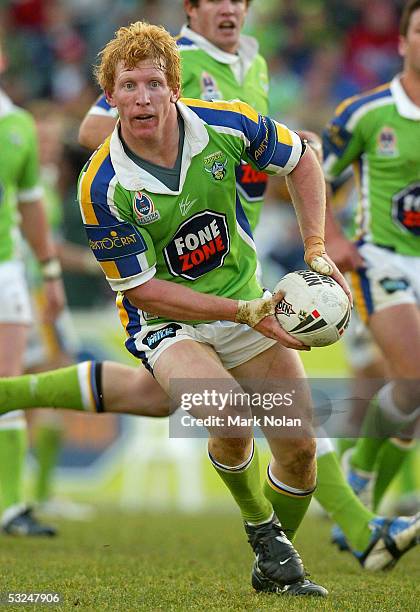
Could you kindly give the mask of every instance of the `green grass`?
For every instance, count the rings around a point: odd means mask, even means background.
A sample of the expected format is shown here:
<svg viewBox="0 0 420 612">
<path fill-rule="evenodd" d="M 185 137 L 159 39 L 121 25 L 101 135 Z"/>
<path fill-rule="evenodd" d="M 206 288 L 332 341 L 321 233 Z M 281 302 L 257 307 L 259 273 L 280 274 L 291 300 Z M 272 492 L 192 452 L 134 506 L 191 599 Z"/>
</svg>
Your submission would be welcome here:
<svg viewBox="0 0 420 612">
<path fill-rule="evenodd" d="M 247 611 L 283 610 L 392 611 L 414 612 L 420 610 L 420 590 L 418 584 L 420 560 L 420 550 L 410 551 L 391 573 L 371 574 L 363 572 L 348 554 L 336 552 L 329 543 L 329 521 L 309 517 L 302 528 L 297 545 L 313 578 L 329 588 L 330 596 L 326 601 L 255 594 L 248 583 L 252 557 L 238 518 L 234 515 L 216 514 L 203 516 L 169 515 L 137 515 L 101 511 L 93 523 L 61 523 L 60 536 L 52 540 L 1 539 L 0 554 L 2 591 L 47 592 L 59 591 L 64 603 L 40 609 L 61 610 L 79 609 L 97 611 L 107 610 L 120 611 L 190 610 Z M 39 610 L 41 606 L 5 606 L 6 610 Z"/>
</svg>

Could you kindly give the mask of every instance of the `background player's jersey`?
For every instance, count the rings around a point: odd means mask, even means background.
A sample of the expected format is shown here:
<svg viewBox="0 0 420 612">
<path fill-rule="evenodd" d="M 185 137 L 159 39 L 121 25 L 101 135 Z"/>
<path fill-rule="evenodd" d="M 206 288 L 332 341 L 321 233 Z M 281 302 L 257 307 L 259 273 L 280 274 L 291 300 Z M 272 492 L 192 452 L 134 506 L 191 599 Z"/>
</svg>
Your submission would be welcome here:
<svg viewBox="0 0 420 612">
<path fill-rule="evenodd" d="M 186 26 L 181 29 L 177 42 L 181 57 L 182 71 L 182 96 L 206 100 L 223 100 L 238 99 L 250 105 L 263 115 L 268 113 L 268 74 L 266 62 L 262 56 L 258 54 L 258 43 L 253 37 L 241 35 L 239 48 L 237 54 L 226 53 Z M 263 197 L 267 182 L 267 175 L 244 163 L 237 168 L 238 191 L 252 230 L 254 231 L 260 215 Z M 117 116 L 116 110 L 110 107 L 106 101 L 105 96 L 101 96 L 89 112 L 91 114 Z"/>
<path fill-rule="evenodd" d="M 20 242 L 20 237 L 18 229 L 18 221 L 17 202 L 29 202 L 38 198 L 42 195 L 42 190 L 39 184 L 39 177 L 38 154 L 36 133 L 33 119 L 27 112 L 14 106 L 10 100 L 0 91 L 0 150 L 1 154 L 0 177 L 0 262 L 9 260 L 17 256 L 17 246 Z"/>
<path fill-rule="evenodd" d="M 352 163 L 359 191 L 359 204 L 355 220 L 357 239 L 391 248 L 401 254 L 420 256 L 420 107 L 415 106 L 405 92 L 397 76 L 391 83 L 345 101 L 337 108 L 335 116 L 324 132 L 324 167 L 327 180 L 332 180 Z"/>
<path fill-rule="evenodd" d="M 116 129 L 92 157 L 84 169 L 79 182 L 79 199 L 90 246 L 114 290 L 125 290 L 140 285 L 153 277 L 182 284 L 200 292 L 245 300 L 261 297 L 262 291 L 255 274 L 257 260 L 250 227 L 237 193 L 235 170 L 243 158 L 270 173 L 289 174 L 298 162 L 302 151 L 300 138 L 285 127 L 259 114 L 249 106 L 238 102 L 215 103 L 186 99 L 177 105 L 185 123 L 185 135 L 179 191 L 171 191 L 157 179 L 130 160 L 124 151 Z M 155 317 L 153 323 L 166 320 Z"/>
</svg>

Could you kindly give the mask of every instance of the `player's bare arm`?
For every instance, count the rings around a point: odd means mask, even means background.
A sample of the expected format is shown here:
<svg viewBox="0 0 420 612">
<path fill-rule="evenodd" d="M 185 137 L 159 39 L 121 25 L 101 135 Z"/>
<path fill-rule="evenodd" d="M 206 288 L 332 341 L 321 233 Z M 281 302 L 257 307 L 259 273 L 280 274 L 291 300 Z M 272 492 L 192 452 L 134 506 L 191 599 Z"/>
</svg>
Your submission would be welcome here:
<svg viewBox="0 0 420 612">
<path fill-rule="evenodd" d="M 45 319 L 48 323 L 54 321 L 64 307 L 65 301 L 64 290 L 61 278 L 61 268 L 58 260 L 56 256 L 56 252 L 53 241 L 51 237 L 44 207 L 41 200 L 28 201 L 21 202 L 19 206 L 21 217 L 21 223 L 22 231 L 24 235 L 41 265 L 45 283 L 45 292 L 47 300 L 45 312 Z"/>
<path fill-rule="evenodd" d="M 79 128 L 78 141 L 84 147 L 90 150 L 94 150 L 110 135 L 114 128 L 117 120 L 115 118 L 108 116 L 103 116 L 91 114 L 87 114 L 84 118 Z"/>
<path fill-rule="evenodd" d="M 134 306 L 148 312 L 152 312 L 168 318 L 187 321 L 192 320 L 224 320 L 240 322 L 255 328 L 267 337 L 275 339 L 285 346 L 299 350 L 310 350 L 306 346 L 283 330 L 274 316 L 275 306 L 282 298 L 284 294 L 277 294 L 271 297 L 245 301 L 240 301 L 213 295 L 204 294 L 168 281 L 153 278 L 145 283 L 125 292 L 126 296 Z"/>
<path fill-rule="evenodd" d="M 324 236 L 325 232 L 325 206 L 326 196 L 325 183 L 321 168 L 314 152 L 308 147 L 296 167 L 286 178 L 287 183 L 295 209 L 305 249 L 305 262 L 318 273 L 330 275 L 344 290 L 351 301 L 351 293 L 348 284 L 334 263 L 325 252 Z"/>
</svg>

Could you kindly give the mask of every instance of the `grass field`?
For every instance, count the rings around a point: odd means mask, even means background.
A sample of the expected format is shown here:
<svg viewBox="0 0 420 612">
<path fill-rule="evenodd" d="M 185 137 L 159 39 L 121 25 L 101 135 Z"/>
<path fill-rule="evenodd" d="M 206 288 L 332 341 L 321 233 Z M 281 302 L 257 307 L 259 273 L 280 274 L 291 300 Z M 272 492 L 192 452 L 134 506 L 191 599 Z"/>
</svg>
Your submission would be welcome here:
<svg viewBox="0 0 420 612">
<path fill-rule="evenodd" d="M 319 600 L 255 594 L 250 586 L 249 579 L 252 556 L 238 518 L 233 514 L 187 516 L 183 515 L 136 515 L 110 511 L 98 515 L 93 523 L 61 523 L 60 536 L 52 540 L 4 539 L 0 548 L 2 592 L 60 592 L 63 602 L 46 608 L 56 610 L 82 609 L 95 611 L 110 610 L 120 611 L 191 610 L 249 611 L 282 610 L 393 611 L 416 612 L 420 611 L 420 592 L 419 583 L 420 549 L 409 552 L 393 572 L 378 574 L 364 573 L 349 555 L 336 552 L 329 543 L 329 524 L 327 520 L 310 517 L 304 523 L 297 544 L 312 577 L 330 590 L 330 598 Z M 4 608 L 17 610 L 40 609 L 39 605 L 13 606 Z"/>
</svg>

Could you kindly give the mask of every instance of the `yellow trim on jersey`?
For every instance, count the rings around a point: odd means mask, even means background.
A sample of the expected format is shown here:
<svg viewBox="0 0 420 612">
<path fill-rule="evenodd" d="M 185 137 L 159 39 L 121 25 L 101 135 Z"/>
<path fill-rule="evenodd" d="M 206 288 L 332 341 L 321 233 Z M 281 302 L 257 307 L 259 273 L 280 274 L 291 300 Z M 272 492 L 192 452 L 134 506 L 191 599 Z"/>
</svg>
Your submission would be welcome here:
<svg viewBox="0 0 420 612">
<path fill-rule="evenodd" d="M 93 364 L 93 362 L 89 360 L 87 370 L 88 385 L 90 400 L 90 405 L 91 407 L 87 410 L 90 412 L 96 412 L 96 403 L 92 387 L 92 379 L 91 372 Z"/>
<path fill-rule="evenodd" d="M 109 155 L 110 147 L 110 138 L 108 138 L 93 156 L 85 173 L 81 181 L 81 205 L 86 225 L 99 225 L 99 222 L 96 216 L 91 199 L 91 187 L 99 169 L 105 159 Z"/>
<path fill-rule="evenodd" d="M 286 144 L 290 146 L 293 146 L 293 141 L 292 136 L 289 129 L 286 127 L 276 122 L 274 122 L 276 127 L 277 135 L 279 142 Z"/>
<path fill-rule="evenodd" d="M 122 277 L 121 276 L 118 269 L 116 264 L 112 261 L 105 261 L 103 262 L 99 262 L 100 265 L 103 271 L 108 279 L 119 279 Z"/>
<path fill-rule="evenodd" d="M 354 300 L 358 313 L 363 323 L 367 324 L 369 316 L 368 311 L 366 304 L 359 274 L 353 270 L 350 274 L 351 283 Z"/>
<path fill-rule="evenodd" d="M 211 110 L 222 110 L 239 113 L 256 123 L 258 123 L 258 115 L 257 111 L 247 104 L 239 101 L 234 101 L 230 102 L 224 101 L 210 102 L 196 99 L 186 98 L 182 98 L 181 100 L 184 104 L 204 108 L 208 108 Z"/>
<path fill-rule="evenodd" d="M 268 478 L 267 477 L 267 482 L 272 489 L 277 492 L 296 499 L 297 498 L 304 498 L 309 496 L 312 495 L 313 491 L 310 492 L 305 495 L 299 494 L 295 494 L 278 487 Z"/>
<path fill-rule="evenodd" d="M 350 105 L 354 102 L 359 99 L 359 100 L 366 96 L 369 96 L 379 92 L 386 89 L 390 86 L 389 81 L 388 83 L 381 85 L 366 92 L 361 95 L 359 94 L 351 97 L 345 100 L 338 105 L 335 111 L 335 116 L 339 115 Z"/>
<path fill-rule="evenodd" d="M 129 334 L 127 328 L 129 321 L 129 317 L 127 312 L 123 304 L 124 294 L 120 292 L 117 295 L 116 300 L 116 304 L 120 321 L 124 329 L 127 336 L 128 338 Z"/>
</svg>

